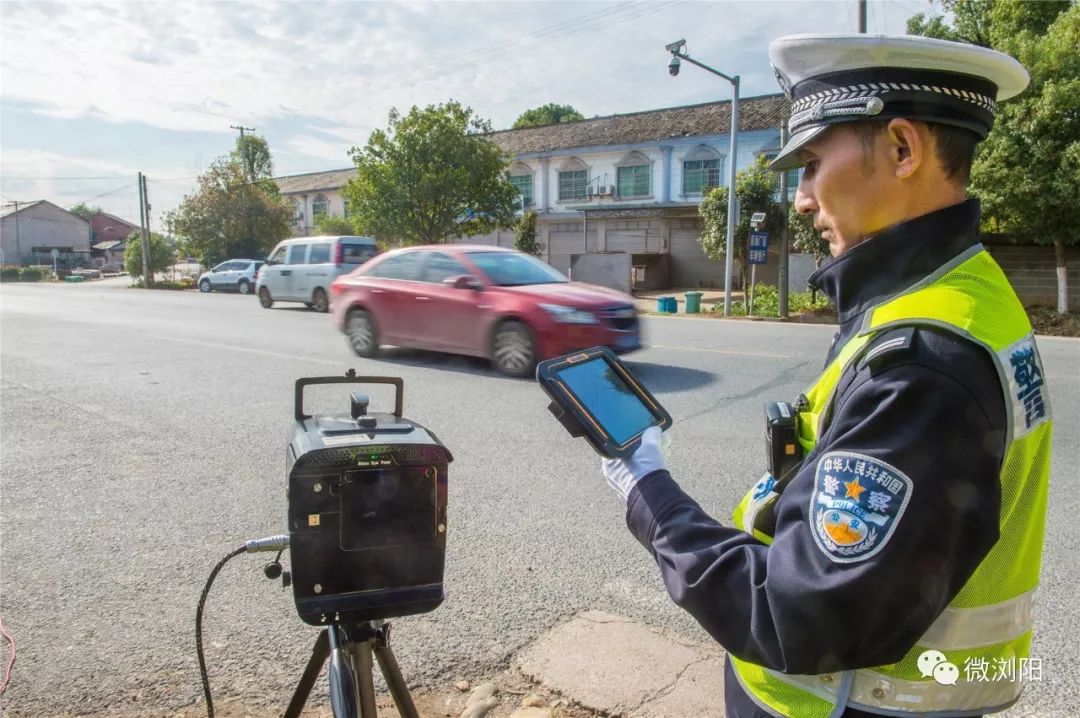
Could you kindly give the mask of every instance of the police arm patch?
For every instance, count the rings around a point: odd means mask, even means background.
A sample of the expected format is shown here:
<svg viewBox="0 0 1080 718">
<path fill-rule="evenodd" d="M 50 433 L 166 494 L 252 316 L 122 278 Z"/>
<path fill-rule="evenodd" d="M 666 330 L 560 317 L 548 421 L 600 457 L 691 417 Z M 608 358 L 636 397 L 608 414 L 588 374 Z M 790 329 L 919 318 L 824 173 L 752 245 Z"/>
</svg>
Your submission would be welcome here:
<svg viewBox="0 0 1080 718">
<path fill-rule="evenodd" d="M 912 482 L 906 475 L 886 462 L 853 452 L 833 451 L 820 456 L 817 466 L 809 514 L 812 534 L 819 549 L 834 563 L 853 563 L 867 560 L 882 550 L 892 536 L 910 500 L 913 487 Z"/>
</svg>

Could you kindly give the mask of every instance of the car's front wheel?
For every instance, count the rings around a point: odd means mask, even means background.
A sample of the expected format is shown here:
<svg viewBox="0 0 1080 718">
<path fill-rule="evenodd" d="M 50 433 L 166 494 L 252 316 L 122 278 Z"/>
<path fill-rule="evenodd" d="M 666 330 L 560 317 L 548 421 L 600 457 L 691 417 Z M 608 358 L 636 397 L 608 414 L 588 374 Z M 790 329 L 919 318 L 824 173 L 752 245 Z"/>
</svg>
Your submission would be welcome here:
<svg viewBox="0 0 1080 718">
<path fill-rule="evenodd" d="M 261 306 L 268 309 L 273 306 L 273 300 L 268 288 L 264 286 L 259 289 L 258 295 Z"/>
<path fill-rule="evenodd" d="M 211 292 L 211 284 L 209 279 L 204 279 L 199 282 L 199 290 L 204 293 L 207 293 Z"/>
<path fill-rule="evenodd" d="M 246 279 L 241 279 L 238 285 L 238 290 L 240 294 L 245 295 L 250 294 L 252 290 L 250 281 Z"/>
<path fill-rule="evenodd" d="M 362 309 L 354 309 L 349 311 L 346 318 L 345 331 L 349 345 L 356 354 L 361 357 L 372 357 L 376 355 L 379 348 L 376 327 L 369 313 Z"/>
<path fill-rule="evenodd" d="M 508 320 L 500 324 L 493 335 L 491 352 L 492 362 L 499 371 L 512 377 L 528 377 L 533 371 L 536 364 L 535 342 L 528 326 L 516 320 Z"/>
<path fill-rule="evenodd" d="M 322 288 L 316 288 L 312 297 L 312 301 L 309 306 L 316 312 L 325 313 L 328 309 L 328 301 L 326 293 Z"/>
</svg>

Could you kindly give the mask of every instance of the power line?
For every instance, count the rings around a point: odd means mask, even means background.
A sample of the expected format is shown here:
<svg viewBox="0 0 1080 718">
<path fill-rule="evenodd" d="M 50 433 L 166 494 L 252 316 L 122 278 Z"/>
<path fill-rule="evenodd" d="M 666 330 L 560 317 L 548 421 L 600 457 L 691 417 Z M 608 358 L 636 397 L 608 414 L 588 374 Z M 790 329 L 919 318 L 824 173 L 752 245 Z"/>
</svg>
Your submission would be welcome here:
<svg viewBox="0 0 1080 718">
<path fill-rule="evenodd" d="M 113 175 L 111 176 L 83 176 L 77 177 L 43 176 L 32 177 L 24 176 L 6 176 L 0 177 L 0 181 L 13 181 L 17 180 L 24 181 L 96 181 L 126 179 L 127 175 Z M 162 178 L 162 181 L 184 181 L 196 179 L 198 177 L 175 177 L 171 178 Z"/>
<path fill-rule="evenodd" d="M 130 183 L 87 199 L 81 200 L 75 204 L 87 203 L 129 188 L 135 185 L 137 183 Z"/>
</svg>

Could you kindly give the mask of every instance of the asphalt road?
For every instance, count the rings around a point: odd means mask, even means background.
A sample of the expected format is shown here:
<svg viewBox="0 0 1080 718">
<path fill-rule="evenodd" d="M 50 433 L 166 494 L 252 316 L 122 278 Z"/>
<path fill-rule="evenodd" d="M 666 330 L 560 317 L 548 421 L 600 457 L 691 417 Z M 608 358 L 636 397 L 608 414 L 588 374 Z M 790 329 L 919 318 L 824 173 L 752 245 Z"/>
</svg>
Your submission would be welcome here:
<svg viewBox="0 0 1080 718">
<path fill-rule="evenodd" d="M 375 360 L 355 359 L 327 317 L 298 308 L 261 309 L 254 297 L 129 289 L 109 280 L 81 285 L 4 285 L 0 291 L 0 366 L 2 394 L 0 515 L 0 616 L 18 644 L 18 660 L 4 706 L 10 715 L 169 713 L 201 699 L 193 642 L 193 619 L 198 596 L 214 563 L 244 540 L 285 530 L 284 459 L 296 377 L 357 372 L 404 377 L 406 416 L 433 429 L 454 453 L 449 490 L 450 525 L 445 604 L 433 613 L 395 621 L 394 648 L 409 683 L 432 685 L 490 674 L 541 633 L 580 610 L 601 609 L 703 640 L 706 634 L 669 602 L 652 560 L 625 529 L 621 502 L 604 483 L 597 458 L 583 441 L 571 440 L 547 412 L 545 398 L 532 381 L 503 379 L 482 361 L 391 349 Z M 674 417 L 671 471 L 705 507 L 724 518 L 763 467 L 761 403 L 793 397 L 817 375 L 833 327 L 675 318 L 646 318 L 647 348 L 628 360 Z M 1079 491 L 1074 469 L 1080 462 L 1080 341 L 1046 338 L 1040 341 L 1057 422 L 1047 536 L 1034 654 L 1042 659 L 1043 676 L 1008 715 L 1080 715 L 1080 672 L 1075 647 L 1080 637 Z M 285 705 L 317 633 L 295 617 L 290 592 L 262 577 L 263 557 L 241 556 L 226 565 L 210 595 L 205 626 L 208 661 L 216 696 L 237 696 L 254 705 Z M 324 390 L 308 409 L 345 411 L 348 392 Z M 373 392 L 373 410 L 388 406 L 392 395 Z"/>
</svg>

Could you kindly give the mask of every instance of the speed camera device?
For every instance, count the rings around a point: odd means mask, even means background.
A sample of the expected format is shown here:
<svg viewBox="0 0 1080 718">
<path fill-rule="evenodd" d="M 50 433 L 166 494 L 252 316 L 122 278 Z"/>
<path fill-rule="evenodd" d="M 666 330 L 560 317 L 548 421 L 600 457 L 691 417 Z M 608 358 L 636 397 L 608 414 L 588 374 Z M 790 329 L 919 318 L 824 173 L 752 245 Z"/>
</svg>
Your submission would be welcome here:
<svg viewBox="0 0 1080 718">
<path fill-rule="evenodd" d="M 671 416 L 608 347 L 596 347 L 538 363 L 536 373 L 537 381 L 551 400 L 548 408 L 573 437 L 584 437 L 599 454 L 611 458 L 623 458 L 632 454 L 639 444 L 643 432 L 651 426 L 659 426 L 662 430 L 672 426 Z"/>
<path fill-rule="evenodd" d="M 443 579 L 447 529 L 447 468 L 453 457 L 432 432 L 403 417 L 404 384 L 401 378 L 356 376 L 352 369 L 346 376 L 301 378 L 295 384 L 294 422 L 287 451 L 289 545 L 295 606 L 302 620 L 310 624 L 366 621 L 422 613 L 435 609 L 444 599 Z M 359 391 L 351 392 L 348 413 L 312 416 L 304 413 L 304 388 L 328 384 L 371 384 L 395 386 L 394 413 L 368 413 L 369 397 Z"/>
</svg>

